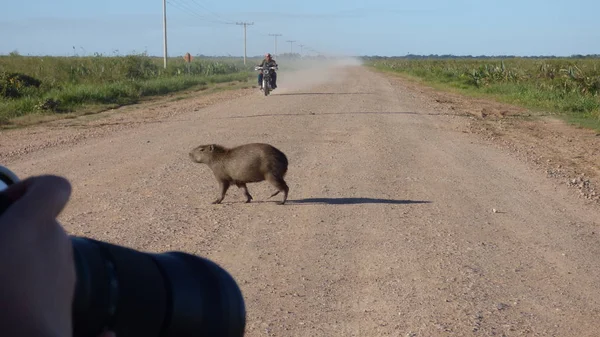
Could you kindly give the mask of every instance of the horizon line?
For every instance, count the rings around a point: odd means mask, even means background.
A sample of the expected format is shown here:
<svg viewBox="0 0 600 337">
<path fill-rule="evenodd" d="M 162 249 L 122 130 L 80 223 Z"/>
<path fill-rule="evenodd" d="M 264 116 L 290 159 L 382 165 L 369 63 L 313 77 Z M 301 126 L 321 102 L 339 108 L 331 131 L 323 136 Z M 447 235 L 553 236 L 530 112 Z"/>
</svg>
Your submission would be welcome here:
<svg viewBox="0 0 600 337">
<path fill-rule="evenodd" d="M 346 57 L 363 58 L 567 58 L 600 57 L 600 54 L 573 54 L 569 55 L 543 54 L 536 54 L 522 55 L 518 56 L 513 54 L 480 54 L 476 55 L 472 54 L 415 54 L 393 55 L 390 56 L 373 54 L 371 55 L 349 55 L 329 53 L 318 53 L 315 55 L 302 55 L 299 53 L 282 53 L 274 56 L 288 56 L 292 55 L 309 57 L 320 56 Z M 108 54 L 94 53 L 90 55 L 69 55 L 47 54 L 31 55 L 33 54 L 21 54 L 14 51 L 7 53 L 0 53 L 0 57 L 66 57 L 115 57 L 138 56 L 144 56 L 152 58 L 163 58 L 163 55 L 152 55 L 143 53 L 113 54 Z M 192 57 L 209 58 L 244 58 L 244 55 L 215 55 L 197 54 Z M 264 56 L 261 54 L 252 56 L 248 55 L 247 58 L 260 58 Z M 167 56 L 168 59 L 179 58 L 185 54 L 176 56 Z"/>
</svg>

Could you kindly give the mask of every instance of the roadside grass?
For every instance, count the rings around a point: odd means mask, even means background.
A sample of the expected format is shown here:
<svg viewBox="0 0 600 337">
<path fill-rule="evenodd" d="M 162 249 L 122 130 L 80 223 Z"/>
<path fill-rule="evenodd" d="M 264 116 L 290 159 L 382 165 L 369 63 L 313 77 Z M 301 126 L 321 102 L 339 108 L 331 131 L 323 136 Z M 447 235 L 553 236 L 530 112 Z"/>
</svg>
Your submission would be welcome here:
<svg viewBox="0 0 600 337">
<path fill-rule="evenodd" d="M 252 88 L 252 82 L 245 80 L 241 81 L 227 82 L 209 84 L 202 84 L 194 86 L 184 90 L 166 93 L 165 95 L 139 97 L 139 99 L 131 103 L 123 104 L 95 104 L 91 103 L 80 106 L 77 109 L 70 112 L 56 113 L 43 113 L 45 112 L 25 114 L 23 116 L 12 118 L 8 124 L 0 124 L 0 130 L 16 129 L 52 121 L 64 119 L 71 119 L 85 116 L 86 119 L 93 118 L 91 119 L 103 118 L 100 113 L 119 108 L 133 105 L 134 104 L 139 104 L 155 102 L 173 102 L 180 101 L 196 97 L 199 95 L 206 95 L 216 93 L 223 91 Z"/>
<path fill-rule="evenodd" d="M 162 59 L 149 57 L 145 55 L 135 55 L 112 57 L 97 56 L 91 57 L 31 57 L 13 55 L 0 57 L 0 126 L 10 125 L 14 120 L 29 115 L 42 116 L 84 113 L 136 103 L 147 97 L 160 96 L 175 92 L 196 88 L 208 88 L 223 83 L 235 83 L 246 82 L 254 76 L 251 65 L 244 66 L 239 60 L 195 59 L 188 66 L 182 59 L 169 60 L 167 69 L 162 68 Z"/>
<path fill-rule="evenodd" d="M 416 59 L 390 58 L 383 60 L 369 60 L 365 64 L 380 71 L 401 74 L 405 77 L 430 85 L 436 89 L 447 90 L 479 98 L 491 98 L 497 101 L 521 106 L 531 110 L 537 115 L 550 114 L 562 119 L 569 123 L 600 131 L 600 58 L 567 58 L 545 59 L 512 58 L 506 59 Z"/>
</svg>

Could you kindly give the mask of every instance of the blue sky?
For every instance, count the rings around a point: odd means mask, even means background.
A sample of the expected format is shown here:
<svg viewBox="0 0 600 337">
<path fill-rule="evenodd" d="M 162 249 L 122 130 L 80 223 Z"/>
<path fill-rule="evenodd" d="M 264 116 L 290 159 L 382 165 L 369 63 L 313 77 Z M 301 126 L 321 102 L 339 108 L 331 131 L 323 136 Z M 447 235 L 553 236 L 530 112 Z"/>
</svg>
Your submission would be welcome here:
<svg viewBox="0 0 600 337">
<path fill-rule="evenodd" d="M 198 54 L 243 56 L 243 27 L 230 23 L 238 21 L 255 22 L 247 29 L 248 55 L 256 55 L 274 51 L 274 39 L 269 33 L 284 34 L 277 39 L 279 52 L 291 50 L 286 40 L 296 40 L 294 51 L 299 49 L 298 44 L 304 44 L 321 52 L 357 55 L 452 54 L 459 55 L 564 55 L 600 53 L 600 0 L 447 0 L 424 0 L 420 1 L 388 0 L 354 1 L 350 0 L 253 1 L 168 0 L 167 9 L 169 55 Z M 16 50 L 25 55 L 91 55 L 96 52 L 104 54 L 123 54 L 146 51 L 152 55 L 162 55 L 162 0 L 106 0 L 98 1 L 64 0 L 5 1 L 0 12 L 0 55 Z"/>
</svg>

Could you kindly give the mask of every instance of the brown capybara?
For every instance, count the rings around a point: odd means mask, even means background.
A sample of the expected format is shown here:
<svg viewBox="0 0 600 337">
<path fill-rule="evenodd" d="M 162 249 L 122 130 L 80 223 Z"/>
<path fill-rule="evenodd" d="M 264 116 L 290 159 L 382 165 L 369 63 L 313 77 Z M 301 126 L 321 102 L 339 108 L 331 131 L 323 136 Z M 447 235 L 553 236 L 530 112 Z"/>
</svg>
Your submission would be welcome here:
<svg viewBox="0 0 600 337">
<path fill-rule="evenodd" d="M 246 183 L 260 182 L 266 180 L 276 187 L 277 191 L 269 197 L 273 197 L 283 190 L 284 194 L 283 201 L 278 204 L 284 205 L 287 199 L 289 188 L 284 180 L 288 165 L 288 160 L 284 153 L 269 144 L 259 143 L 251 143 L 229 148 L 217 144 L 201 145 L 193 149 L 189 154 L 193 162 L 207 164 L 213 172 L 221 188 L 221 196 L 212 203 L 217 204 L 221 203 L 230 185 L 234 184 L 239 188 L 243 189 L 248 203 L 253 199 L 248 190 Z"/>
</svg>

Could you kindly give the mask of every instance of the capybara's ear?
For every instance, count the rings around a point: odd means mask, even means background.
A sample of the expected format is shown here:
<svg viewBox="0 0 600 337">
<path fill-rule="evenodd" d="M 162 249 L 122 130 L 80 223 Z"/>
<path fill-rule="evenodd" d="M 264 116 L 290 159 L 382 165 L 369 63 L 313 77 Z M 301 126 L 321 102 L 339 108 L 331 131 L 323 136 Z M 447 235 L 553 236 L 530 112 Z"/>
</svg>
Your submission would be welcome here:
<svg viewBox="0 0 600 337">
<path fill-rule="evenodd" d="M 209 147 L 209 151 L 212 152 L 213 152 L 215 147 L 214 146 L 212 143 Z"/>
</svg>

